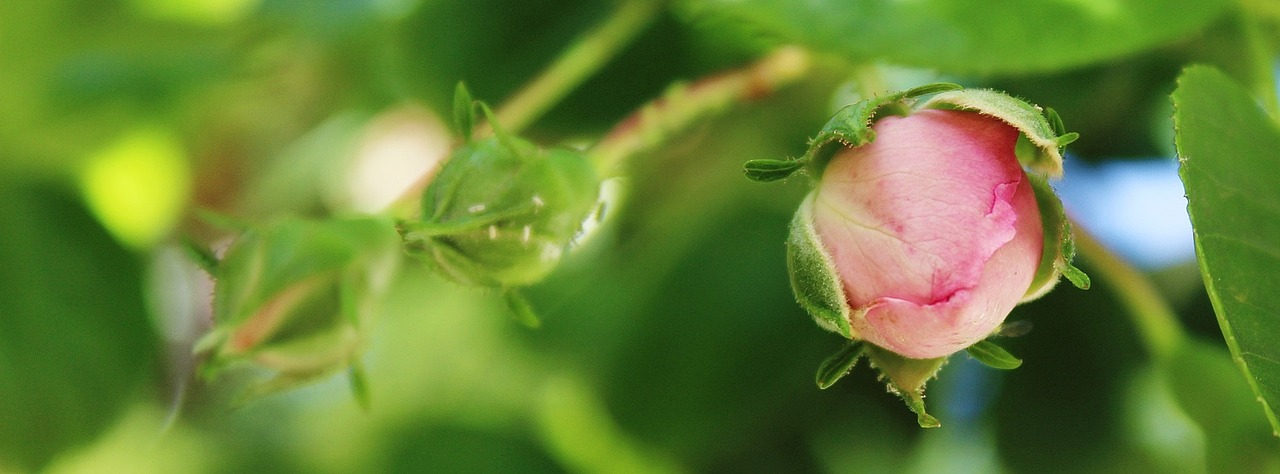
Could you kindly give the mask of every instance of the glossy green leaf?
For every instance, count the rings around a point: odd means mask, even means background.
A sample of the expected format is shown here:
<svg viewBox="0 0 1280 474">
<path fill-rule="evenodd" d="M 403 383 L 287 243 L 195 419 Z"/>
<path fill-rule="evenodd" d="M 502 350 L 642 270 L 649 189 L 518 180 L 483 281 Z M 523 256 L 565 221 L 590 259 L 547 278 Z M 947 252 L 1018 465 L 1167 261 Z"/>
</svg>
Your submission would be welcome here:
<svg viewBox="0 0 1280 474">
<path fill-rule="evenodd" d="M 968 354 L 976 360 L 990 367 L 1002 370 L 1009 370 L 1017 368 L 1022 365 L 1022 360 L 1015 357 L 1003 348 L 996 344 L 988 340 L 983 340 L 965 349 Z"/>
<path fill-rule="evenodd" d="M 1070 1 L 982 0 L 931 0 L 909 1 L 881 0 L 688 0 L 683 4 L 693 20 L 708 17 L 731 19 L 759 37 L 761 30 L 783 42 L 796 42 L 815 49 L 836 52 L 857 61 L 878 60 L 968 74 L 1026 73 L 1059 70 L 1115 58 L 1176 41 L 1207 26 L 1224 12 L 1230 2 L 1223 0 L 1078 0 Z"/>
<path fill-rule="evenodd" d="M 1275 465 L 1280 461 L 1280 450 L 1266 421 L 1257 415 L 1257 406 L 1248 384 L 1240 376 L 1227 351 L 1219 346 L 1193 338 L 1178 346 L 1169 363 L 1158 367 L 1164 383 L 1168 384 L 1181 409 L 1205 434 L 1205 456 L 1210 472 L 1258 472 L 1258 466 Z"/>
<path fill-rule="evenodd" d="M 1241 87 L 1212 67 L 1191 67 L 1184 71 L 1174 94 L 1176 141 L 1201 272 L 1229 349 L 1253 388 L 1273 428 L 1280 429 L 1274 410 L 1280 402 L 1280 307 L 1280 271 L 1280 172 L 1280 130 Z"/>
<path fill-rule="evenodd" d="M 11 182 L 0 182 L 0 268 L 4 268 L 0 283 L 0 466 L 35 472 L 61 452 L 89 443 L 115 421 L 154 367 L 157 342 L 143 300 L 142 272 L 139 258 L 122 248 L 74 199 L 47 187 Z"/>
<path fill-rule="evenodd" d="M 822 362 L 815 377 L 815 381 L 820 389 L 826 389 L 849 373 L 863 355 L 863 342 L 855 341 L 847 344 L 834 354 Z"/>
</svg>

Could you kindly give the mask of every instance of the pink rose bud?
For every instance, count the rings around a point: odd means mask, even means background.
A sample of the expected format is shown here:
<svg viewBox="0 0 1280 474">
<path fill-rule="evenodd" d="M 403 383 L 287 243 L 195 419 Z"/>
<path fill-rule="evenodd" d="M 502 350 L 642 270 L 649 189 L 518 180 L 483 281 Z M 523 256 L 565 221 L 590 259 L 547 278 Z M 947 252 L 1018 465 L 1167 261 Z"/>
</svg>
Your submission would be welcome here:
<svg viewBox="0 0 1280 474">
<path fill-rule="evenodd" d="M 1041 263 L 1045 239 L 1035 192 L 1014 151 L 1020 132 L 1002 120 L 978 113 L 953 110 L 922 110 L 905 117 L 889 116 L 874 123 L 874 142 L 837 152 L 823 171 L 813 202 L 813 225 L 844 287 L 852 336 L 907 357 L 920 359 L 944 357 L 973 345 L 993 333 L 1027 293 Z"/>
</svg>

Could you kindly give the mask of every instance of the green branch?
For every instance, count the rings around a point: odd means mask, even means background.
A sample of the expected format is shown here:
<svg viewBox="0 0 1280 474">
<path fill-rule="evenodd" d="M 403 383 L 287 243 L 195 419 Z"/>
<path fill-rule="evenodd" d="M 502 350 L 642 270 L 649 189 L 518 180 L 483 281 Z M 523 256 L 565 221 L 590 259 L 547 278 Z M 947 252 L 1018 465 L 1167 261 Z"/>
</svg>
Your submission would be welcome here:
<svg viewBox="0 0 1280 474">
<path fill-rule="evenodd" d="M 496 112 L 497 118 L 505 129 L 516 134 L 535 121 L 610 60 L 650 23 L 662 9 L 664 2 L 652 0 L 626 0 L 606 21 L 580 37 L 535 79 L 506 101 Z"/>
<path fill-rule="evenodd" d="M 621 122 L 588 152 L 602 177 L 612 177 L 620 173 L 627 158 L 652 149 L 668 141 L 697 120 L 723 111 L 738 102 L 767 96 L 779 88 L 800 79 L 810 68 L 810 58 L 804 50 L 794 47 L 784 47 L 745 68 L 705 78 L 693 83 L 673 86 L 665 94 L 639 109 Z"/>
<path fill-rule="evenodd" d="M 609 61 L 655 18 L 666 2 L 659 0 L 626 0 L 611 16 L 598 26 L 582 35 L 538 76 L 500 106 L 494 114 L 504 130 L 515 135 L 535 121 Z M 408 218 L 419 213 L 416 201 L 428 185 L 429 175 L 423 175 L 387 209 L 394 215 Z M 485 136 L 493 132 L 493 126 L 486 122 L 475 126 L 474 136 Z"/>
</svg>

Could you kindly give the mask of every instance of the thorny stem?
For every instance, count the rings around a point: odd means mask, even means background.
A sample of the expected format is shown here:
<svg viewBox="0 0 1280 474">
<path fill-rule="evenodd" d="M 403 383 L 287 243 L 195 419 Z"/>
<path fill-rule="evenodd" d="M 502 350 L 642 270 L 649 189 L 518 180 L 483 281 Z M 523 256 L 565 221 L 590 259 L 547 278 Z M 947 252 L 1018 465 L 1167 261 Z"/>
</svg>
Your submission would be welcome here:
<svg viewBox="0 0 1280 474">
<path fill-rule="evenodd" d="M 496 112 L 497 118 L 504 128 L 513 133 L 518 133 L 541 116 L 610 60 L 653 20 L 661 10 L 664 2 L 652 0 L 626 0 L 606 21 L 580 37 L 535 79 L 506 101 Z M 486 134 L 486 130 L 482 129 L 480 135 Z"/>
<path fill-rule="evenodd" d="M 748 67 L 705 78 L 690 84 L 679 84 L 672 87 L 662 96 L 647 104 L 622 121 L 588 152 L 602 178 L 608 178 L 620 174 L 628 158 L 657 147 L 697 120 L 722 111 L 740 101 L 760 98 L 769 95 L 779 88 L 799 79 L 809 70 L 811 59 L 803 49 L 796 47 L 783 47 Z"/>
<path fill-rule="evenodd" d="M 1109 249 L 1081 227 L 1079 223 L 1073 222 L 1075 241 L 1081 256 L 1090 264 L 1090 268 L 1105 281 L 1106 285 L 1128 310 L 1141 339 L 1152 357 L 1158 361 L 1165 361 L 1171 358 L 1187 336 L 1175 312 L 1147 277 Z"/>
</svg>

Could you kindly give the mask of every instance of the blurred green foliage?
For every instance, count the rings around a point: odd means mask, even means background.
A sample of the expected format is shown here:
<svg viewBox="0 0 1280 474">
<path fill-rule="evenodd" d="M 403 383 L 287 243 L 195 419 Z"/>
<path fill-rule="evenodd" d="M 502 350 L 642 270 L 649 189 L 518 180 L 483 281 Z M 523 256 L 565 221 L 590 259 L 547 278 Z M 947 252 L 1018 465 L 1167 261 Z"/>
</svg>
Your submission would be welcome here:
<svg viewBox="0 0 1280 474">
<path fill-rule="evenodd" d="M 510 323 L 498 292 L 457 286 L 415 265 L 400 272 L 373 323 L 365 363 L 372 406 L 362 412 L 340 377 L 230 410 L 236 379 L 207 385 L 192 379 L 191 343 L 209 326 L 208 313 L 186 311 L 149 294 L 144 281 L 178 235 L 216 243 L 228 235 L 192 219 L 192 209 L 208 209 L 252 221 L 283 215 L 321 217 L 350 211 L 332 197 L 377 119 L 406 106 L 447 118 L 455 83 L 465 79 L 476 98 L 500 105 L 578 36 L 606 17 L 615 4 L 589 1 L 277 0 L 210 1 L 8 0 L 0 3 L 0 472 L 969 472 L 1277 472 L 1280 450 L 1223 346 L 1202 286 L 1164 285 L 1196 342 L 1172 364 L 1158 366 L 1142 350 L 1136 328 L 1101 280 L 1087 293 L 1065 287 L 1017 310 L 1010 319 L 1033 321 L 1034 331 L 1002 343 L 1025 364 L 1012 372 L 996 372 L 957 354 L 928 392 L 944 428 L 921 433 L 912 415 L 867 372 L 855 372 L 825 392 L 813 386 L 813 369 L 844 341 L 817 328 L 795 303 L 786 277 L 784 240 L 788 221 L 806 190 L 801 178 L 766 186 L 742 178 L 746 159 L 797 156 L 835 107 L 834 92 L 871 66 L 912 66 L 906 74 L 885 74 L 887 90 L 943 80 L 1000 88 L 1060 111 L 1068 129 L 1082 133 L 1072 158 L 1118 159 L 1173 155 L 1167 95 L 1184 63 L 1216 64 L 1265 103 L 1273 99 L 1280 16 L 1264 2 L 1106 1 L 1009 2 L 999 14 L 964 0 L 903 2 L 897 17 L 878 9 L 840 9 L 832 2 L 683 2 L 662 13 L 641 36 L 525 133 L 543 145 L 590 143 L 670 85 L 745 64 L 775 43 L 802 42 L 822 53 L 803 82 L 677 133 L 661 151 L 635 157 L 600 230 L 527 295 L 544 322 L 533 332 Z M 94 192 L 87 177 L 102 155 L 137 133 L 177 144 L 154 162 L 179 189 L 119 184 Z M 105 210 L 117 199 L 139 203 L 140 231 L 124 232 Z M 937 23 L 976 35 L 938 49 Z M 1162 282 L 1195 281 L 1195 267 L 1166 268 Z M 1115 15 L 1084 15 L 1111 6 Z"/>
</svg>

